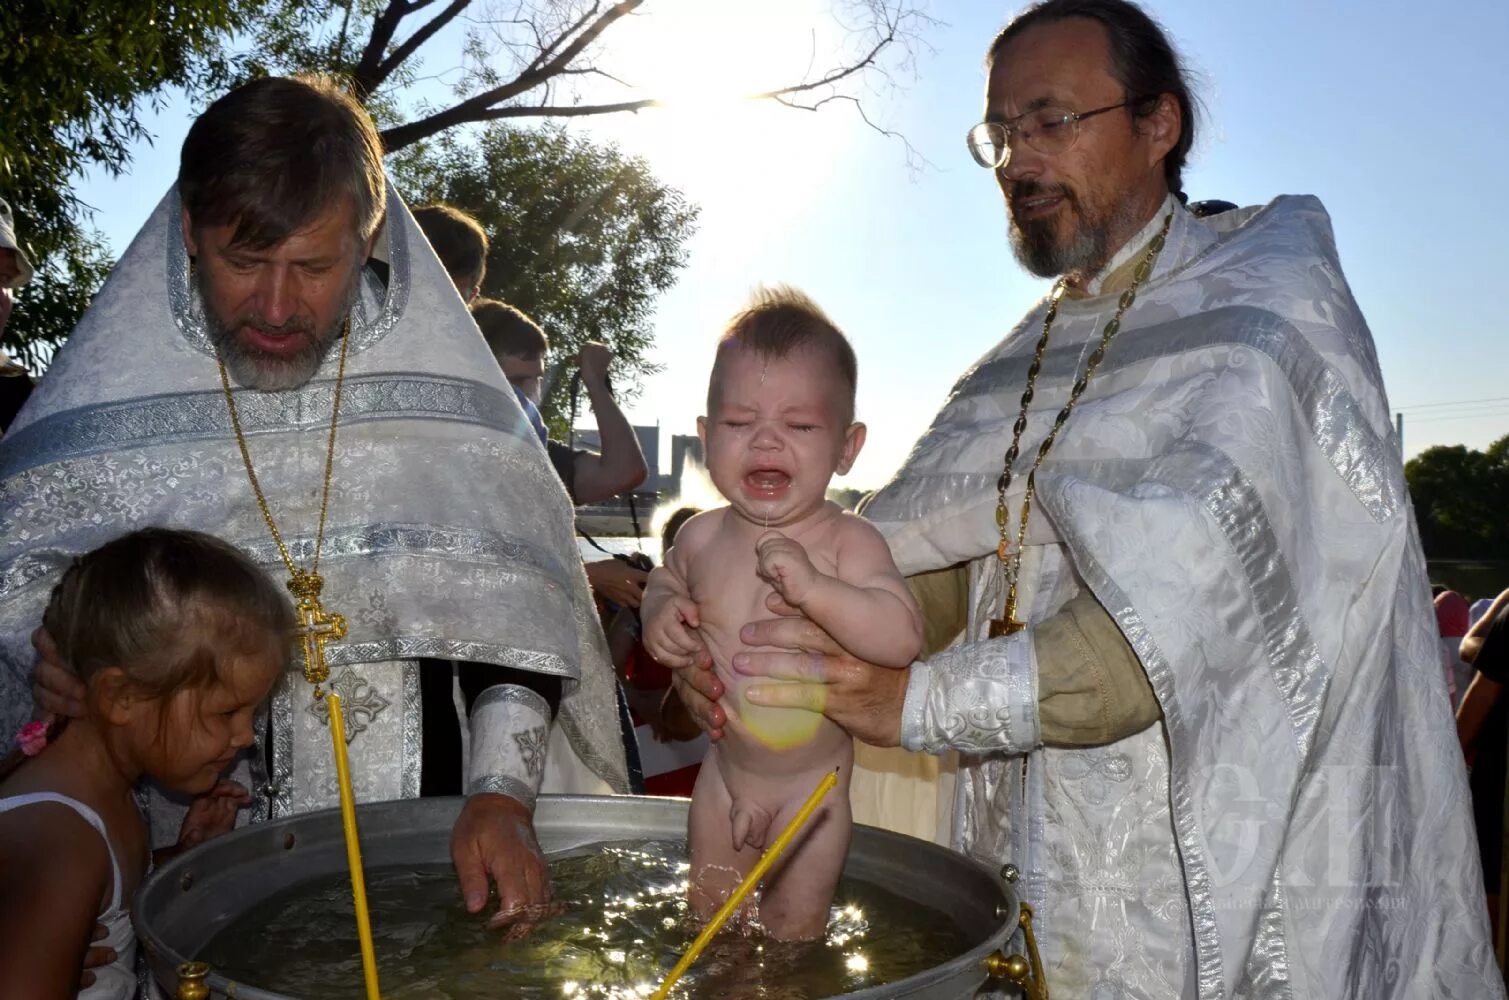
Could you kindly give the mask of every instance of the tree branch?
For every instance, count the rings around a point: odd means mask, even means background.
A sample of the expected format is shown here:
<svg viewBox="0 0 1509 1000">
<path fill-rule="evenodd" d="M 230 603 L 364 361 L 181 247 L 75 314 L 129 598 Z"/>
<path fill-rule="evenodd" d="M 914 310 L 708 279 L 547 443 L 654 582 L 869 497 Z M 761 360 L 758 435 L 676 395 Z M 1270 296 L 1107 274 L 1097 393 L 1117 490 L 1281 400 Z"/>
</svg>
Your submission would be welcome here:
<svg viewBox="0 0 1509 1000">
<path fill-rule="evenodd" d="M 606 9 L 597 1 L 545 44 L 537 23 L 524 19 L 504 22 L 530 24 L 539 52 L 513 79 L 459 101 L 454 105 L 381 132 L 387 152 L 392 152 L 461 124 L 525 117 L 581 117 L 638 111 L 670 103 L 657 97 L 614 102 L 565 105 L 555 104 L 553 82 L 565 76 L 599 75 L 627 87 L 627 83 L 593 67 L 575 67 L 571 64 L 611 26 L 635 11 L 644 0 L 623 0 Z M 861 56 L 811 79 L 746 95 L 745 100 L 773 100 L 790 107 L 814 110 L 833 100 L 850 100 L 868 126 L 889 137 L 906 138 L 878 126 L 867 117 L 858 97 L 831 92 L 804 103 L 792 98 L 834 88 L 868 71 L 884 72 L 878 61 L 887 48 L 902 43 L 909 19 L 926 17 L 903 3 L 895 5 L 878 0 L 865 4 L 874 15 L 876 31 L 873 42 Z M 382 63 L 385 75 L 412 53 L 412 45 Z M 440 17 L 450 21 L 467 3 L 454 0 Z M 540 91 L 531 104 L 517 100 L 535 89 Z M 918 155 L 907 143 L 909 159 Z"/>
<path fill-rule="evenodd" d="M 395 126 L 380 133 L 386 151 L 392 152 L 451 127 L 465 123 L 524 117 L 557 118 L 578 117 L 640 111 L 647 108 L 664 106 L 665 102 L 657 99 L 643 99 L 616 103 L 591 105 L 510 105 L 463 112 L 460 106 L 436 114 L 419 122 Z"/>
<path fill-rule="evenodd" d="M 614 23 L 631 13 L 642 4 L 644 0 L 623 0 L 599 16 L 547 62 L 524 71 L 507 83 L 480 93 L 451 107 L 382 133 L 386 149 L 390 153 L 456 125 L 496 117 L 485 114 L 497 104 L 528 92 L 556 75 Z"/>
<path fill-rule="evenodd" d="M 535 31 L 540 50 L 537 56 L 525 67 L 525 72 L 536 70 L 561 44 L 573 34 L 582 29 L 593 17 L 597 16 L 600 7 L 599 3 L 594 3 L 584 14 L 573 23 L 569 25 L 547 46 Z"/>
<path fill-rule="evenodd" d="M 567 68 L 559 71 L 558 76 L 583 75 L 591 75 L 601 77 L 628 89 L 632 89 L 632 85 L 623 79 L 597 67 L 583 67 L 579 68 Z"/>
<path fill-rule="evenodd" d="M 389 4 L 374 16 L 372 30 L 359 62 L 352 73 L 352 84 L 359 100 L 365 101 L 374 91 L 379 81 L 378 72 L 389 44 L 402 20 L 413 8 L 402 0 L 389 0 Z"/>
<path fill-rule="evenodd" d="M 452 0 L 448 7 L 418 29 L 405 41 L 395 48 L 393 52 L 382 61 L 378 67 L 372 85 L 372 90 L 383 83 L 388 77 L 426 41 L 469 6 L 471 0 Z"/>
<path fill-rule="evenodd" d="M 771 99 L 785 107 L 797 110 L 817 111 L 824 105 L 832 101 L 850 101 L 865 125 L 884 137 L 901 141 L 906 151 L 909 168 L 916 169 L 919 165 L 932 166 L 931 162 L 917 150 L 903 134 L 877 124 L 868 116 L 860 99 L 852 95 L 834 94 L 822 98 L 810 104 L 802 104 L 791 100 L 784 96 L 776 96 Z"/>
<path fill-rule="evenodd" d="M 807 92 L 833 84 L 875 65 L 880 53 L 895 41 L 897 28 L 896 23 L 890 23 L 887 31 L 862 59 L 850 65 L 833 70 L 817 80 L 788 86 L 750 95 L 750 99 L 774 99 L 793 94 Z"/>
<path fill-rule="evenodd" d="M 339 33 L 336 51 L 336 60 L 338 64 L 343 64 L 345 60 L 345 54 L 348 37 L 348 31 L 352 12 L 353 0 L 346 0 Z"/>
</svg>

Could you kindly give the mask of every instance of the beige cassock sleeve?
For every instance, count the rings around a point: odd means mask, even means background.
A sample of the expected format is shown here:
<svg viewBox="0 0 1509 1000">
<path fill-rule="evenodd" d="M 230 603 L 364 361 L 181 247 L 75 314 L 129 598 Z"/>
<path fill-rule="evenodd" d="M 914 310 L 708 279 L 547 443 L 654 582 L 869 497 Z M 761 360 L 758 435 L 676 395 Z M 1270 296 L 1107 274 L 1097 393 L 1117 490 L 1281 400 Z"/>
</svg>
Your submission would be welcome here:
<svg viewBox="0 0 1509 1000">
<path fill-rule="evenodd" d="M 918 659 L 926 659 L 948 647 L 967 627 L 967 567 L 961 565 L 919 574 L 906 578 L 906 582 L 919 606 L 924 624 L 924 644 Z"/>
<path fill-rule="evenodd" d="M 1034 628 L 1034 645 L 1038 669 L 1039 717 L 1043 744 L 1055 747 L 1080 747 L 1104 745 L 1134 735 L 1162 717 L 1161 709 L 1139 660 L 1112 618 L 1087 590 Z M 963 565 L 910 577 L 907 581 L 922 610 L 925 625 L 923 659 L 947 647 L 967 626 L 967 569 Z"/>
<path fill-rule="evenodd" d="M 1140 662 L 1115 622 L 1089 591 L 1082 592 L 1035 628 L 1034 645 L 1038 668 L 1040 725 L 1044 745 L 1058 747 L 1081 747 L 1106 745 L 1142 731 L 1162 716 L 1161 708 Z"/>
</svg>

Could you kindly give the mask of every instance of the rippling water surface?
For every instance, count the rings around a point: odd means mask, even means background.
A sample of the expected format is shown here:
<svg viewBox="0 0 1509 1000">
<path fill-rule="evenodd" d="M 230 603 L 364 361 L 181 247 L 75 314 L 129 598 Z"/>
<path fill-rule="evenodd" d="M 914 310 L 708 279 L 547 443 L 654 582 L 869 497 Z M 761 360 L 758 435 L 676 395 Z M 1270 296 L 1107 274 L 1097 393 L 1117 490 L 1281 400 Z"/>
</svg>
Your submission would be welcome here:
<svg viewBox="0 0 1509 1000">
<path fill-rule="evenodd" d="M 563 914 L 540 926 L 528 941 L 506 943 L 478 917 L 464 912 L 450 867 L 374 869 L 366 878 L 384 1000 L 647 998 L 696 934 L 684 901 L 687 871 L 684 844 L 640 841 L 601 845 L 551 860 L 556 898 L 566 904 Z M 864 882 L 846 881 L 839 888 L 824 941 L 800 945 L 763 940 L 758 934 L 725 933 L 707 950 L 671 995 L 679 1000 L 746 998 L 765 1000 L 814 1000 L 896 981 L 943 962 L 972 945 L 943 914 Z M 310 882 L 250 909 L 216 937 L 200 957 L 220 973 L 261 988 L 307 998 L 362 1000 L 362 979 L 348 883 L 344 874 Z"/>
</svg>

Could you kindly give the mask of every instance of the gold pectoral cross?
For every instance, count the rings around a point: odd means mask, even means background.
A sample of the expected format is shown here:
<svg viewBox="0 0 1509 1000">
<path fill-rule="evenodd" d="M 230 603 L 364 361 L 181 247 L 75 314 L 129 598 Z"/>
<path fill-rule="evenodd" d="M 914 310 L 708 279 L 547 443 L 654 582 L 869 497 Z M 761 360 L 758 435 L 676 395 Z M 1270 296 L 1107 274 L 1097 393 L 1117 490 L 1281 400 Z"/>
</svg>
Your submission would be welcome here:
<svg viewBox="0 0 1509 1000">
<path fill-rule="evenodd" d="M 1017 598 L 1017 588 L 1014 578 L 1008 583 L 1007 593 L 1001 618 L 990 620 L 988 630 L 989 639 L 1012 635 L 1026 628 L 1026 623 L 1020 621 L 1016 618 Z M 1002 552 L 1006 542 L 1002 541 Z"/>
<path fill-rule="evenodd" d="M 1005 618 L 989 620 L 988 637 L 994 638 L 1013 635 L 1026 627 L 1025 623 L 1017 620 L 1012 616 L 1008 614 Z"/>
<path fill-rule="evenodd" d="M 325 656 L 326 643 L 344 638 L 348 631 L 344 616 L 324 610 L 319 600 L 323 582 L 319 575 L 298 570 L 286 585 L 296 598 L 296 610 L 299 621 L 299 633 L 304 662 L 304 676 L 309 683 L 319 685 L 328 679 L 329 671 Z"/>
</svg>

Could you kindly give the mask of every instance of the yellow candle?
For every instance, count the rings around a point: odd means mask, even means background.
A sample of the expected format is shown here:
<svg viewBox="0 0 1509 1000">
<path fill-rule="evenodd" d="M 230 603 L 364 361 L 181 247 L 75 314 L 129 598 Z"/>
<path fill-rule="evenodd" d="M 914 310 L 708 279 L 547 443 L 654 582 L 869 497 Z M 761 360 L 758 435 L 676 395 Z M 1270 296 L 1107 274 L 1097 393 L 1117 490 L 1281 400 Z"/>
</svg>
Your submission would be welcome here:
<svg viewBox="0 0 1509 1000">
<path fill-rule="evenodd" d="M 719 910 L 715 914 L 687 951 L 673 968 L 650 999 L 664 1000 L 672 987 L 686 971 L 787 847 L 820 804 L 822 800 L 836 785 L 838 777 L 836 769 L 824 777 L 797 813 Z"/>
<path fill-rule="evenodd" d="M 380 1000 L 374 945 L 372 939 L 356 820 L 354 799 L 349 770 L 343 718 L 339 696 L 330 691 L 325 697 L 337 773 L 342 820 L 353 894 L 366 991 L 368 1000 Z"/>
</svg>

